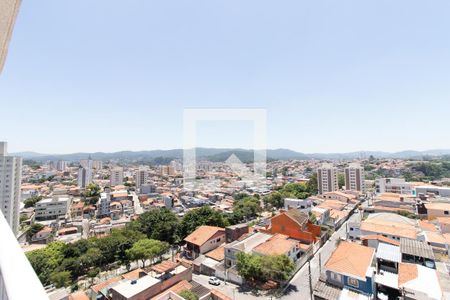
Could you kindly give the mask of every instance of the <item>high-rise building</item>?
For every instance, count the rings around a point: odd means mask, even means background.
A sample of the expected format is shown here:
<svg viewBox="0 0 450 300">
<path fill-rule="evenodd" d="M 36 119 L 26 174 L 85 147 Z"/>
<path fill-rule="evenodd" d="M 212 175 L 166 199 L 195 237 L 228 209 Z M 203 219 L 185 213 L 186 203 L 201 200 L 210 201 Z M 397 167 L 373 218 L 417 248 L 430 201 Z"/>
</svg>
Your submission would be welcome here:
<svg viewBox="0 0 450 300">
<path fill-rule="evenodd" d="M 88 159 L 88 160 L 80 162 L 80 167 L 78 173 L 78 186 L 81 188 L 85 188 L 92 182 L 93 176 L 93 169 L 92 171 L 93 166 L 93 162 L 91 158 Z"/>
<path fill-rule="evenodd" d="M 338 184 L 338 172 L 337 168 L 330 164 L 323 164 L 317 171 L 317 176 L 318 190 L 319 194 L 323 194 L 323 193 L 336 191 L 339 189 Z"/>
<path fill-rule="evenodd" d="M 347 190 L 359 191 L 360 192 L 365 192 L 365 178 L 364 169 L 360 164 L 356 163 L 352 163 L 347 167 L 345 169 L 345 186 Z"/>
<path fill-rule="evenodd" d="M 148 175 L 148 169 L 144 167 L 140 167 L 137 171 L 136 176 L 136 188 L 140 188 L 140 186 L 147 183 Z"/>
<path fill-rule="evenodd" d="M 58 171 L 62 171 L 66 170 L 67 166 L 67 161 L 59 160 L 58 159 L 56 166 L 56 167 Z"/>
<path fill-rule="evenodd" d="M 123 184 L 123 180 L 124 176 L 123 169 L 122 167 L 116 167 L 111 170 L 110 179 L 110 184 L 111 186 L 115 186 Z"/>
<path fill-rule="evenodd" d="M 0 142 L 0 204 L 1 210 L 5 218 L 6 219 L 15 235 L 17 235 L 19 230 L 19 220 L 20 198 L 21 187 L 22 165 L 22 158 L 12 156 L 8 156 L 7 149 L 7 142 Z"/>
</svg>

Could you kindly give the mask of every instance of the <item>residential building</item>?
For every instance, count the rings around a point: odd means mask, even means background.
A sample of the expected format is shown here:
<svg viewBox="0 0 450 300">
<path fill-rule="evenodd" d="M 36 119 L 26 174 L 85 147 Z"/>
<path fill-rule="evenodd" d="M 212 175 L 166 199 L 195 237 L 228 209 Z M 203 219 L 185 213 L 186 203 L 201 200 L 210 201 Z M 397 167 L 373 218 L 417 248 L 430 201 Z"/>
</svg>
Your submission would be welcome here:
<svg viewBox="0 0 450 300">
<path fill-rule="evenodd" d="M 230 268 L 235 266 L 237 262 L 237 253 L 242 252 L 247 253 L 251 253 L 254 248 L 270 239 L 272 235 L 267 233 L 261 232 L 256 232 L 252 234 L 241 240 L 236 240 L 232 242 L 225 245 L 225 267 Z"/>
<path fill-rule="evenodd" d="M 375 182 L 375 189 L 377 193 L 386 193 L 409 194 L 413 194 L 414 186 L 410 183 L 405 181 L 405 179 L 399 178 L 377 178 Z"/>
<path fill-rule="evenodd" d="M 225 229 L 220 227 L 210 226 L 204 225 L 199 227 L 193 232 L 184 239 L 186 243 L 185 251 L 187 256 L 193 259 L 197 258 L 200 254 L 204 254 L 218 247 L 225 242 Z"/>
<path fill-rule="evenodd" d="M 353 223 L 349 224 L 349 237 L 352 239 L 361 239 L 366 236 L 379 235 L 399 242 L 401 238 L 413 239 L 417 239 L 419 231 L 415 221 L 397 214 L 389 213 L 376 213 L 368 216 L 368 218 L 360 223 Z"/>
<path fill-rule="evenodd" d="M 78 171 L 78 187 L 82 188 L 86 188 L 92 181 L 92 168 L 86 167 L 80 167 Z"/>
<path fill-rule="evenodd" d="M 336 191 L 339 189 L 338 184 L 338 169 L 330 164 L 323 164 L 317 171 L 318 192 L 321 194 L 328 192 Z"/>
<path fill-rule="evenodd" d="M 22 165 L 22 158 L 8 155 L 6 142 L 0 142 L 0 204 L 1 210 L 6 220 L 10 226 L 14 234 L 17 235 L 19 231 L 19 213 L 20 205 L 21 187 Z"/>
<path fill-rule="evenodd" d="M 97 216 L 100 217 L 109 217 L 110 215 L 111 196 L 110 193 L 106 193 L 104 192 L 100 194 L 100 198 L 99 200 Z"/>
<path fill-rule="evenodd" d="M 342 241 L 325 264 L 325 272 L 328 283 L 341 288 L 343 293 L 348 293 L 352 291 L 368 296 L 373 295 L 373 278 L 375 269 L 372 265 L 374 261 L 375 253 L 375 249 L 350 242 Z"/>
<path fill-rule="evenodd" d="M 298 209 L 303 212 L 306 213 L 310 212 L 312 207 L 312 201 L 308 199 L 299 199 L 285 198 L 284 201 L 284 209 L 287 210 L 291 209 L 292 208 Z"/>
<path fill-rule="evenodd" d="M 415 194 L 417 195 L 424 194 L 422 195 L 432 194 L 436 196 L 445 197 L 450 197 L 450 188 L 448 187 L 446 187 L 429 185 L 427 186 L 415 186 Z"/>
<path fill-rule="evenodd" d="M 35 216 L 36 220 L 55 220 L 66 217 L 67 213 L 68 214 L 71 203 L 71 199 L 67 197 L 54 197 L 52 198 L 44 199 L 36 203 L 35 212 Z"/>
<path fill-rule="evenodd" d="M 310 244 L 315 242 L 320 239 L 321 231 L 320 226 L 315 225 L 309 221 L 308 215 L 302 212 L 297 209 L 290 209 L 289 211 L 283 212 L 276 216 L 272 217 L 271 221 L 271 225 L 267 231 L 272 234 L 282 234 L 305 243 Z"/>
<path fill-rule="evenodd" d="M 281 255 L 286 255 L 295 262 L 301 257 L 301 249 L 299 241 L 291 239 L 287 236 L 282 234 L 274 234 L 271 238 L 255 247 L 252 252 L 255 254 L 264 256 Z"/>
<path fill-rule="evenodd" d="M 427 216 L 428 220 L 432 220 L 437 218 L 440 217 L 449 217 L 450 215 L 450 202 L 434 202 L 430 203 L 425 203 L 425 207 L 427 212 Z"/>
<path fill-rule="evenodd" d="M 240 224 L 229 226 L 225 228 L 226 242 L 226 243 L 230 243 L 234 241 L 239 239 L 242 236 L 249 233 L 249 228 L 248 224 L 247 224 L 243 223 L 245 224 Z"/>
<path fill-rule="evenodd" d="M 362 193 L 364 193 L 366 189 L 365 186 L 365 177 L 364 168 L 360 166 L 362 165 L 355 163 L 353 163 L 349 165 L 349 166 L 345 168 L 344 172 L 345 182 L 345 186 L 347 190 L 358 191 Z"/>
<path fill-rule="evenodd" d="M 137 170 L 136 175 L 136 188 L 140 188 L 141 186 L 142 185 L 147 183 L 148 177 L 148 168 L 142 167 L 141 167 Z"/>
<path fill-rule="evenodd" d="M 59 171 L 63 171 L 67 169 L 67 161 L 59 160 L 58 160 L 56 164 L 56 169 Z"/>
<path fill-rule="evenodd" d="M 110 179 L 110 185 L 113 186 L 122 185 L 123 183 L 124 176 L 123 169 L 122 167 L 116 167 L 111 170 Z"/>
</svg>

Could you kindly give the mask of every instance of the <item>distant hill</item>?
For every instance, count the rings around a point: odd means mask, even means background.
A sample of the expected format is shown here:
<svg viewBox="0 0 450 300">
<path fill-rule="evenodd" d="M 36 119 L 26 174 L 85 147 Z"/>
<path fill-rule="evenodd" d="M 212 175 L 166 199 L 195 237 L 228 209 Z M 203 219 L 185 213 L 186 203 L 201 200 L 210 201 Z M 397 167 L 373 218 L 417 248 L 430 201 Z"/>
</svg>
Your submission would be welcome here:
<svg viewBox="0 0 450 300">
<path fill-rule="evenodd" d="M 167 161 L 183 158 L 183 149 L 172 149 L 170 150 L 129 151 L 124 151 L 109 153 L 102 152 L 86 153 L 58 154 L 44 154 L 32 152 L 25 152 L 13 153 L 13 155 L 20 156 L 27 159 L 31 159 L 39 161 L 59 160 L 76 161 L 86 159 L 90 156 L 95 160 L 117 160 L 135 162 L 165 163 Z M 307 154 L 287 149 L 268 149 L 267 154 L 267 160 L 311 160 L 309 159 L 332 160 L 367 158 L 371 156 L 378 158 L 399 158 L 408 159 L 421 158 L 425 156 L 432 156 L 434 157 L 446 155 L 450 155 L 450 150 L 441 149 L 422 151 L 418 151 L 408 150 L 394 153 L 377 151 L 365 151 L 342 153 L 311 153 Z M 197 160 L 207 160 L 215 162 L 222 162 L 228 159 L 230 155 L 235 154 L 241 161 L 250 162 L 253 160 L 253 150 L 243 149 L 211 148 L 196 148 Z"/>
</svg>

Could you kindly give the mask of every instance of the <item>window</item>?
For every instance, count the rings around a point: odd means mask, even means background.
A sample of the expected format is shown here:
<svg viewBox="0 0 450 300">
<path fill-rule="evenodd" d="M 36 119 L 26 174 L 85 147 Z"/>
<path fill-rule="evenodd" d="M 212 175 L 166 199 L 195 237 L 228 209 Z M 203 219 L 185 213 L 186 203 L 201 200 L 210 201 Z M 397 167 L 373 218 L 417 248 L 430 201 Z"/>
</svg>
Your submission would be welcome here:
<svg viewBox="0 0 450 300">
<path fill-rule="evenodd" d="M 333 280 L 337 282 L 342 282 L 342 278 L 340 274 L 335 273 L 331 273 L 331 276 L 332 280 Z"/>
<path fill-rule="evenodd" d="M 445 216 L 446 215 L 449 215 L 449 211 L 444 211 Z"/>
<path fill-rule="evenodd" d="M 350 285 L 357 288 L 359 287 L 359 284 L 357 279 L 351 278 L 349 277 L 347 281 L 349 285 Z"/>
</svg>

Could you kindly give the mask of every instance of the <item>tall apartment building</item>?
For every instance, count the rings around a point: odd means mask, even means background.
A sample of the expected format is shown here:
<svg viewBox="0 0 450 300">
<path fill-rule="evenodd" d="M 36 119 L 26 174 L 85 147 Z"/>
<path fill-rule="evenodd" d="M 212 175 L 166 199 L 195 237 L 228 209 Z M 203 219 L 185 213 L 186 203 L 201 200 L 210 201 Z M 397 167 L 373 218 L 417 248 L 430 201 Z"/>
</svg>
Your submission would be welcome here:
<svg viewBox="0 0 450 300">
<path fill-rule="evenodd" d="M 111 170 L 110 179 L 110 185 L 113 186 L 122 185 L 123 183 L 124 175 L 123 168 L 121 167 L 116 167 Z"/>
<path fill-rule="evenodd" d="M 414 186 L 410 183 L 405 181 L 405 179 L 399 178 L 377 178 L 375 184 L 377 194 L 378 193 L 388 193 L 409 194 L 413 194 L 414 188 Z"/>
<path fill-rule="evenodd" d="M 144 167 L 140 167 L 137 171 L 136 176 L 136 188 L 140 188 L 140 186 L 147 183 L 148 175 L 148 169 Z"/>
<path fill-rule="evenodd" d="M 344 171 L 345 179 L 345 186 L 347 190 L 359 191 L 364 193 L 365 191 L 365 176 L 364 169 L 360 164 L 356 163 L 352 163 L 347 167 L 346 167 Z"/>
<path fill-rule="evenodd" d="M 7 142 L 0 142 L 0 204 L 1 210 L 5 218 L 15 235 L 17 235 L 19 230 L 19 220 L 20 198 L 21 187 L 22 165 L 22 158 L 18 157 L 8 156 L 7 149 Z"/>
<path fill-rule="evenodd" d="M 56 168 L 58 171 L 62 171 L 66 170 L 67 166 L 68 166 L 67 161 L 59 160 L 58 160 L 56 164 Z"/>
<path fill-rule="evenodd" d="M 319 167 L 317 171 L 318 190 L 319 194 L 323 194 L 323 193 L 336 191 L 339 189 L 338 184 L 338 172 L 337 168 L 330 164 L 323 164 L 320 169 Z"/>
<path fill-rule="evenodd" d="M 78 171 L 78 186 L 81 188 L 86 188 L 92 181 L 92 169 L 88 169 L 81 167 L 80 167 Z"/>
</svg>

